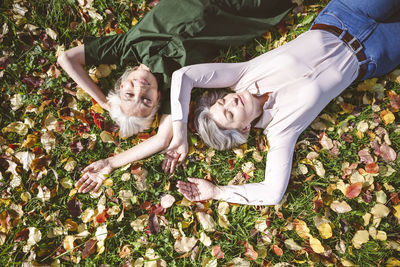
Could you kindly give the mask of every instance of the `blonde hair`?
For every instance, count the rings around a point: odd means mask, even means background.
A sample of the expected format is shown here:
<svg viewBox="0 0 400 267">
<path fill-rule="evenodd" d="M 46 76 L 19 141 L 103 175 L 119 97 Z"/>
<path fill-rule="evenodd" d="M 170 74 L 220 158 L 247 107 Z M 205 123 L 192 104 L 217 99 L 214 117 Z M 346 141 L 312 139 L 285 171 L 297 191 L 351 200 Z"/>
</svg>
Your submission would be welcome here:
<svg viewBox="0 0 400 267">
<path fill-rule="evenodd" d="M 207 145 L 212 147 L 218 150 L 225 150 L 233 148 L 238 146 L 246 142 L 248 137 L 248 133 L 244 133 L 238 129 L 223 129 L 219 127 L 211 117 L 210 107 L 215 104 L 217 100 L 224 97 L 227 93 L 222 90 L 213 90 L 207 92 L 201 97 L 195 110 L 195 117 L 194 121 L 195 127 L 198 133 L 202 139 Z"/>
<path fill-rule="evenodd" d="M 121 84 L 129 75 L 133 71 L 139 67 L 128 67 L 122 75 L 116 82 L 113 90 L 107 95 L 107 99 L 110 105 L 110 116 L 117 124 L 120 128 L 119 134 L 121 138 L 126 138 L 145 130 L 150 128 L 160 105 L 160 102 L 156 105 L 148 116 L 144 117 L 130 116 L 124 113 L 121 108 L 121 101 L 119 93 Z"/>
</svg>

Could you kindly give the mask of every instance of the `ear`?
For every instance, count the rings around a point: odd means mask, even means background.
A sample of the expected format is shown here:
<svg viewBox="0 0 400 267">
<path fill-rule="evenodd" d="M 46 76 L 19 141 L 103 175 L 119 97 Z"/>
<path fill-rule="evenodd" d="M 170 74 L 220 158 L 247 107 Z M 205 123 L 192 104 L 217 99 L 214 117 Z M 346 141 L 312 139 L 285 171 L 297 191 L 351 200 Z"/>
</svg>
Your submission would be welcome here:
<svg viewBox="0 0 400 267">
<path fill-rule="evenodd" d="M 251 125 L 250 124 L 248 125 L 241 129 L 243 130 L 240 130 L 244 133 L 249 133 L 251 128 Z"/>
</svg>

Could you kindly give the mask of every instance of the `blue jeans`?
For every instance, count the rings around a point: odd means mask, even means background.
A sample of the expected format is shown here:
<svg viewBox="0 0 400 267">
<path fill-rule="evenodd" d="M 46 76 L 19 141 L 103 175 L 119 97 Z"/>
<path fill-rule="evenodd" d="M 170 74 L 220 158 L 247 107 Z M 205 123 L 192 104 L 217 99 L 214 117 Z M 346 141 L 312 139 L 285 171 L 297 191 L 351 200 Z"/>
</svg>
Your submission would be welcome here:
<svg viewBox="0 0 400 267">
<path fill-rule="evenodd" d="M 400 64 L 400 0 L 332 0 L 321 12 L 315 20 L 313 24 L 325 24 L 335 26 L 343 30 L 343 36 L 346 31 L 359 40 L 363 47 L 365 55 L 367 59 L 359 64 L 368 63 L 367 73 L 361 80 L 376 76 L 380 76 L 391 71 Z"/>
</svg>

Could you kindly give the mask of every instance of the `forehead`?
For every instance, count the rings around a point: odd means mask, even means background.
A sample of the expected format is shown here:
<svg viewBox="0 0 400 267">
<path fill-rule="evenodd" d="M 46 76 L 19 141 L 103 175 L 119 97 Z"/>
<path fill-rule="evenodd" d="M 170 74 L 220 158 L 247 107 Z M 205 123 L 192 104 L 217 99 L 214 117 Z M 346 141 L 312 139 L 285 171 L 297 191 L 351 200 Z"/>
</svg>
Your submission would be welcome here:
<svg viewBox="0 0 400 267">
<path fill-rule="evenodd" d="M 210 116 L 213 121 L 220 127 L 225 129 L 227 124 L 228 126 L 228 122 L 226 118 L 224 113 L 225 109 L 222 105 L 220 105 L 217 103 L 216 103 L 210 107 Z"/>
</svg>

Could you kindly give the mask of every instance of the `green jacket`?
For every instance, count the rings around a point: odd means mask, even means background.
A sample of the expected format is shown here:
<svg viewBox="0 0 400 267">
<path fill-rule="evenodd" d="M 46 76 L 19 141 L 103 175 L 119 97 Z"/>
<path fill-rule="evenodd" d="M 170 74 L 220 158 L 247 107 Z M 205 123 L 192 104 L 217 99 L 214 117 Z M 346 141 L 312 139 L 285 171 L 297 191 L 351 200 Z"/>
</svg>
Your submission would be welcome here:
<svg viewBox="0 0 400 267">
<path fill-rule="evenodd" d="M 142 20 L 124 34 L 91 38 L 84 38 L 86 65 L 111 64 L 119 64 L 123 66 L 133 66 L 142 63 L 149 67 L 156 76 L 159 82 L 159 88 L 162 92 L 163 98 L 160 112 L 170 114 L 169 92 L 171 75 L 176 70 L 184 66 L 193 64 L 211 62 L 217 57 L 220 49 L 241 45 L 265 33 L 269 27 L 277 24 L 288 12 L 292 6 L 291 0 L 162 0 L 144 16 Z"/>
</svg>

